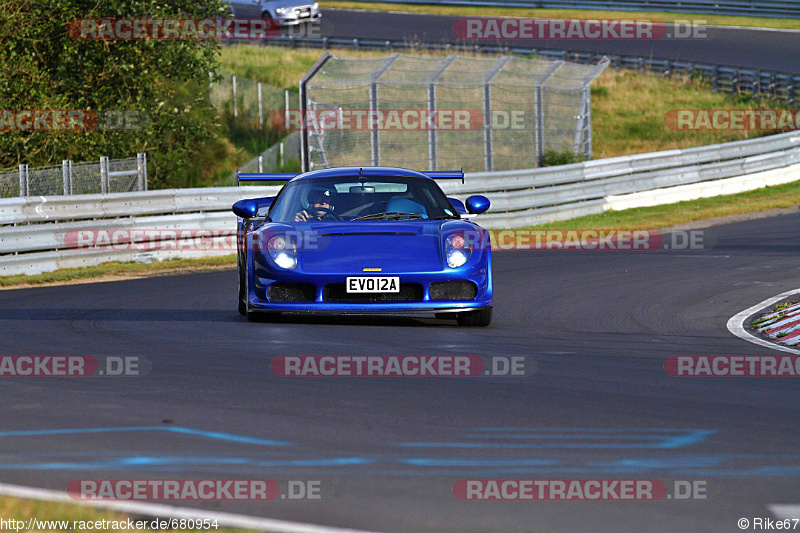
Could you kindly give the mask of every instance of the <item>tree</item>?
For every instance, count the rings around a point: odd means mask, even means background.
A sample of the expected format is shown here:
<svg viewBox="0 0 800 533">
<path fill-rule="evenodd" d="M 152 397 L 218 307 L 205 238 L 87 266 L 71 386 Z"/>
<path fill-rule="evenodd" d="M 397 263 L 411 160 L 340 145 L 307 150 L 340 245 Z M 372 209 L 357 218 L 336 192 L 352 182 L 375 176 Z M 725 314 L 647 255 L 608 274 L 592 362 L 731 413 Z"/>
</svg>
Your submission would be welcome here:
<svg viewBox="0 0 800 533">
<path fill-rule="evenodd" d="M 208 102 L 209 71 L 216 71 L 220 42 L 211 40 L 136 40 L 80 39 L 69 33 L 70 25 L 84 19 L 159 19 L 228 17 L 228 9 L 222 0 L 0 0 L 0 111 L 13 111 L 0 117 L 0 168 L 14 167 L 23 162 L 32 166 L 59 164 L 62 159 L 95 160 L 100 156 L 129 157 L 138 152 L 148 152 L 150 184 L 156 186 L 186 186 L 202 169 L 204 162 L 224 148 L 218 137 L 220 128 L 216 113 Z M 22 130 L 8 127 L 18 110 L 86 110 L 82 124 L 97 120 L 97 126 L 89 131 Z"/>
</svg>

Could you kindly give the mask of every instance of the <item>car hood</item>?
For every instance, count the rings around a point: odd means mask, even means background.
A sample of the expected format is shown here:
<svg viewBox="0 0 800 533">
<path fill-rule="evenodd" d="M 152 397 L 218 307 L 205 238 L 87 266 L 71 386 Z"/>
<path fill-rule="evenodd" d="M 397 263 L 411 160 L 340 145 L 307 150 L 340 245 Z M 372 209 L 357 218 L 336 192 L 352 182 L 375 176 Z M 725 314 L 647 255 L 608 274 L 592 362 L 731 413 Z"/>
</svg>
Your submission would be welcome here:
<svg viewBox="0 0 800 533">
<path fill-rule="evenodd" d="M 270 0 L 263 3 L 263 5 L 273 8 L 291 8 L 309 6 L 313 4 L 315 0 Z"/>
<path fill-rule="evenodd" d="M 443 269 L 443 240 L 452 230 L 477 229 L 474 225 L 460 220 L 444 221 L 402 221 L 322 222 L 300 223 L 292 225 L 280 224 L 269 224 L 265 230 L 271 233 L 290 233 L 297 243 L 300 269 L 306 273 L 338 273 L 355 274 L 366 270 L 368 274 L 374 275 L 378 272 L 385 274 L 411 271 L 418 272 L 434 272 Z"/>
</svg>

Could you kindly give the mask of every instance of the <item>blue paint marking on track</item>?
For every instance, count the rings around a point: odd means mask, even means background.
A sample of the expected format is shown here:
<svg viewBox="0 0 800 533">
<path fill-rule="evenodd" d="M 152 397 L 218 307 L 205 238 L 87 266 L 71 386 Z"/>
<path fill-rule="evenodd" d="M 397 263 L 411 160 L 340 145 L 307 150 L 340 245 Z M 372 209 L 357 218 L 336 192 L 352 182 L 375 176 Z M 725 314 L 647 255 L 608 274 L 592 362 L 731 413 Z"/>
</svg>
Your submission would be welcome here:
<svg viewBox="0 0 800 533">
<path fill-rule="evenodd" d="M 255 438 L 226 433 L 206 431 L 177 426 L 131 426 L 126 427 L 85 428 L 67 429 L 32 430 L 10 431 L 0 431 L 0 438 L 7 437 L 82 434 L 89 434 L 136 431 L 160 431 L 197 436 L 205 438 L 241 443 L 268 446 L 290 446 L 294 443 L 281 441 Z"/>
<path fill-rule="evenodd" d="M 61 462 L 39 463 L 0 463 L 0 470 L 122 470 L 134 468 L 138 470 L 175 471 L 184 471 L 186 466 L 205 465 L 203 466 L 236 465 L 244 466 L 248 468 L 257 467 L 336 467 L 361 465 L 373 462 L 369 459 L 358 457 L 275 461 L 264 461 L 248 459 L 230 458 L 184 458 L 122 457 L 118 459 L 93 462 Z"/>
<path fill-rule="evenodd" d="M 564 449 L 675 449 L 702 442 L 717 431 L 706 429 L 672 429 L 656 428 L 652 429 L 640 428 L 627 429 L 587 428 L 478 428 L 472 431 L 485 432 L 480 434 L 470 433 L 463 435 L 464 441 L 446 442 L 401 442 L 396 445 L 404 447 L 433 448 L 485 448 L 508 449 L 537 448 Z M 512 439 L 518 442 L 505 442 Z"/>
</svg>

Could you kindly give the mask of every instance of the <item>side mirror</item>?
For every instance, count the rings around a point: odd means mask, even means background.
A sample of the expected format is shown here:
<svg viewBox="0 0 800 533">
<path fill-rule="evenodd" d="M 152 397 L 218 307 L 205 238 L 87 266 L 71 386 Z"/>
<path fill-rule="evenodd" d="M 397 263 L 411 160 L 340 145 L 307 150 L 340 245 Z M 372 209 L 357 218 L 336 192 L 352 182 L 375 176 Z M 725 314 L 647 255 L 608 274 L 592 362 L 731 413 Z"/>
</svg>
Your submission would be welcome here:
<svg viewBox="0 0 800 533">
<path fill-rule="evenodd" d="M 460 215 L 466 215 L 467 211 L 464 205 L 464 203 L 457 199 L 456 198 L 448 197 L 448 199 L 453 206 Z"/>
<path fill-rule="evenodd" d="M 254 199 L 258 205 L 258 210 L 262 215 L 266 213 L 269 209 L 274 201 L 276 197 L 271 195 L 270 197 L 266 197 L 258 198 Z"/>
<path fill-rule="evenodd" d="M 236 202 L 232 207 L 232 212 L 239 217 L 245 219 L 253 218 L 257 215 L 259 207 L 258 203 L 254 200 L 250 199 L 245 199 Z"/>
<path fill-rule="evenodd" d="M 490 205 L 489 199 L 484 196 L 480 195 L 474 195 L 467 198 L 466 203 L 466 207 L 470 214 L 478 214 L 483 213 L 489 209 Z"/>
</svg>

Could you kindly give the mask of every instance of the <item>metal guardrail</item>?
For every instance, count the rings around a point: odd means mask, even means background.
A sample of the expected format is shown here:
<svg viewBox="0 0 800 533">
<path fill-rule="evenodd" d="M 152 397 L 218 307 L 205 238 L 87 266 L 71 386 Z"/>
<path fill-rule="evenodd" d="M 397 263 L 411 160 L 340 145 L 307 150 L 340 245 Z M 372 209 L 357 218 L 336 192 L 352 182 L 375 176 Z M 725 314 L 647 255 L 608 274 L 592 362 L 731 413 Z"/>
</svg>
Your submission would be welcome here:
<svg viewBox="0 0 800 533">
<path fill-rule="evenodd" d="M 383 50 L 388 53 L 397 50 L 417 50 L 440 51 L 451 53 L 468 51 L 480 54 L 495 54 L 531 56 L 588 64 L 600 62 L 604 56 L 609 58 L 613 67 L 643 71 L 666 77 L 676 75 L 698 76 L 709 81 L 713 90 L 721 90 L 732 93 L 748 93 L 765 95 L 794 106 L 800 99 L 800 74 L 766 70 L 742 68 L 717 64 L 683 61 L 661 58 L 538 48 L 529 48 L 502 46 L 486 44 L 453 44 L 437 42 L 420 42 L 328 37 L 319 38 L 303 37 L 271 39 L 268 44 L 287 47 L 340 48 Z"/>
<path fill-rule="evenodd" d="M 438 4 L 454 5 L 504 7 L 521 7 L 545 9 L 590 9 L 620 11 L 667 12 L 693 14 L 705 14 L 783 18 L 800 18 L 800 4 L 795 0 L 439 0 Z M 381 2 L 411 4 L 431 4 L 431 0 L 360 0 L 364 2 Z"/>
<path fill-rule="evenodd" d="M 489 213 L 474 217 L 482 226 L 493 229 L 535 224 L 602 212 L 644 192 L 655 202 L 675 201 L 675 191 L 688 187 L 703 186 L 705 196 L 754 189 L 767 185 L 800 180 L 800 130 L 788 133 L 755 139 L 702 147 L 612 158 L 556 167 L 501 172 L 468 174 L 465 183 L 444 182 L 440 185 L 449 196 L 485 193 L 493 203 Z M 96 195 L 13 198 L 0 200 L 0 275 L 34 273 L 61 268 L 91 265 L 109 261 L 149 261 L 174 257 L 191 257 L 234 252 L 236 246 L 185 247 L 181 245 L 183 231 L 211 230 L 215 233 L 208 238 L 211 244 L 235 233 L 235 218 L 229 211 L 231 205 L 241 198 L 274 195 L 280 186 L 265 187 L 234 187 L 203 189 L 180 189 Z M 71 247 L 68 235 L 99 229 L 110 234 L 120 229 L 121 238 L 112 243 L 86 248 Z M 160 230 L 157 239 L 175 241 L 174 245 L 157 246 L 139 250 L 125 245 L 138 241 L 134 230 Z"/>
</svg>

